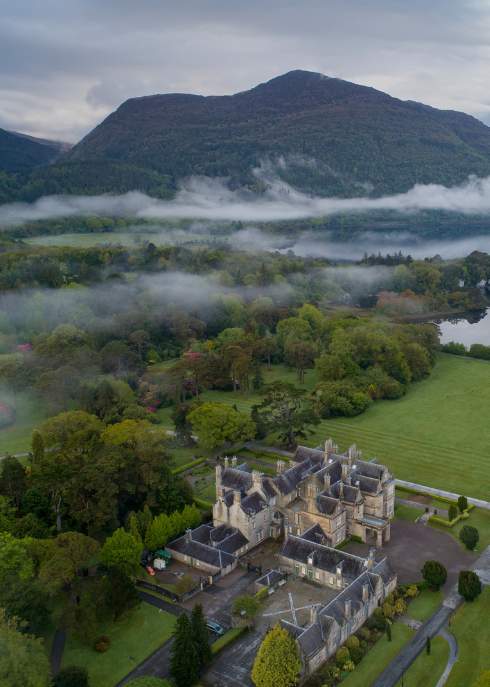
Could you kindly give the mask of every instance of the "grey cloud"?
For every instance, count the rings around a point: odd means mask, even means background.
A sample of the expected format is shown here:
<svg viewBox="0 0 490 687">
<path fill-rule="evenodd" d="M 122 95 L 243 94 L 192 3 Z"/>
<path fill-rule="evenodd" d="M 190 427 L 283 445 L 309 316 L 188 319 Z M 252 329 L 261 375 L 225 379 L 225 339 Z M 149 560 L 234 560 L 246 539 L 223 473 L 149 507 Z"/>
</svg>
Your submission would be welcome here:
<svg viewBox="0 0 490 687">
<path fill-rule="evenodd" d="M 485 118 L 490 112 L 487 84 L 490 8 L 486 2 L 471 0 L 421 2 L 401 0 L 346 1 L 305 0 L 304 4 L 281 0 L 238 2 L 223 0 L 187 0 L 184 4 L 165 0 L 103 0 L 52 0 L 16 2 L 0 0 L 2 19 L 0 30 L 0 49 L 2 77 L 0 85 L 0 125 L 38 135 L 76 140 L 126 98 L 156 92 L 233 93 L 294 68 L 310 69 L 376 87 L 400 98 L 419 100 L 438 107 L 461 109 Z"/>
</svg>

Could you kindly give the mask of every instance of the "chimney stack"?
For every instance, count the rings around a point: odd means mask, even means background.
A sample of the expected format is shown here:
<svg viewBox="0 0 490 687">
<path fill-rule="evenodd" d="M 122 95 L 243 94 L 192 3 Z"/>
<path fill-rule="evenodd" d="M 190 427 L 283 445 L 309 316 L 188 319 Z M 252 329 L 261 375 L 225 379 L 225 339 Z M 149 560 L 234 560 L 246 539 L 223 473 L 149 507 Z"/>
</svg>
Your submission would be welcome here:
<svg viewBox="0 0 490 687">
<path fill-rule="evenodd" d="M 331 478 L 330 473 L 327 472 L 324 477 L 324 484 L 326 488 L 326 489 L 330 489 L 331 483 Z"/>
<path fill-rule="evenodd" d="M 240 505 L 241 503 L 241 491 L 239 490 L 235 490 L 233 491 L 234 497 L 234 504 L 236 504 Z"/>
<path fill-rule="evenodd" d="M 369 570 L 372 569 L 375 561 L 375 549 L 374 547 L 370 547 L 369 551 L 368 560 L 368 564 L 367 566 Z"/>
<path fill-rule="evenodd" d="M 286 465 L 285 461 L 281 460 L 277 460 L 276 465 L 276 469 L 277 475 L 281 475 L 285 470 L 286 469 Z"/>
<path fill-rule="evenodd" d="M 231 467 L 236 468 L 237 464 L 237 457 L 238 456 L 234 455 L 231 460 Z"/>
<path fill-rule="evenodd" d="M 369 585 L 366 583 L 364 583 L 362 587 L 362 599 L 364 603 L 367 603 L 369 598 Z"/>
<path fill-rule="evenodd" d="M 192 540 L 192 531 L 189 527 L 185 532 L 185 539 L 186 543 L 190 543 Z"/>
<path fill-rule="evenodd" d="M 316 605 L 310 607 L 310 624 L 314 624 L 317 622 L 318 616 L 318 609 Z"/>
<path fill-rule="evenodd" d="M 352 607 L 352 603 L 351 599 L 347 599 L 345 602 L 345 615 L 348 619 L 349 618 L 351 617 Z"/>
<path fill-rule="evenodd" d="M 224 459 L 224 463 L 225 469 L 229 467 L 229 460 L 228 456 L 225 456 Z"/>
</svg>

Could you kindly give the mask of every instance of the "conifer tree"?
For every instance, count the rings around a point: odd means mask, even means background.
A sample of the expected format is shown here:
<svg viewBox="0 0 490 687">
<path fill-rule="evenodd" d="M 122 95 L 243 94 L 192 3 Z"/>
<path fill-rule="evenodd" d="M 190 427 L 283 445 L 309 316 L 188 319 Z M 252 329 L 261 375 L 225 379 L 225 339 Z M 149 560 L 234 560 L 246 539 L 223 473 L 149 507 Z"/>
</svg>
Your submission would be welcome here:
<svg viewBox="0 0 490 687">
<path fill-rule="evenodd" d="M 210 663 L 212 656 L 209 640 L 209 634 L 201 604 L 196 604 L 193 609 L 191 616 L 191 623 L 192 635 L 198 656 L 201 670 L 208 664 Z"/>
<path fill-rule="evenodd" d="M 261 645 L 254 662 L 252 672 L 252 680 L 257 687 L 292 687 L 298 683 L 301 666 L 298 649 L 295 641 L 291 635 L 278 624 L 268 632 Z"/>
<path fill-rule="evenodd" d="M 173 679 L 177 687 L 190 687 L 198 681 L 199 677 L 199 658 L 192 635 L 192 628 L 191 623 L 186 613 L 182 613 L 177 620 L 174 643 L 172 649 L 170 672 Z"/>
</svg>

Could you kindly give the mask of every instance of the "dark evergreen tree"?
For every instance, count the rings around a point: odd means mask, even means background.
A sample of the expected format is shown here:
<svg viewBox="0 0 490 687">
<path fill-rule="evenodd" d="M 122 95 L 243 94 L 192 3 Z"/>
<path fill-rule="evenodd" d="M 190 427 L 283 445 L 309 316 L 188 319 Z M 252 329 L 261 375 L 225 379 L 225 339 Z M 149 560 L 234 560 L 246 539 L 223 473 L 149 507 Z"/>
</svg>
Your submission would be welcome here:
<svg viewBox="0 0 490 687">
<path fill-rule="evenodd" d="M 89 687 L 89 682 L 87 670 L 83 667 L 74 666 L 70 666 L 61 670 L 55 677 L 53 681 L 53 687 Z"/>
<path fill-rule="evenodd" d="M 464 570 L 459 572 L 458 587 L 458 592 L 467 601 L 473 601 L 481 593 L 482 589 L 480 578 L 474 571 L 468 570 Z"/>
<path fill-rule="evenodd" d="M 466 525 L 462 527 L 462 528 L 459 534 L 460 539 L 464 544 L 467 549 L 474 550 L 479 540 L 479 533 L 477 529 L 472 526 Z"/>
<path fill-rule="evenodd" d="M 459 508 L 460 512 L 462 512 L 468 508 L 468 502 L 466 497 L 464 496 L 459 496 L 457 503 Z"/>
<path fill-rule="evenodd" d="M 174 641 L 172 649 L 170 673 L 177 687 L 190 687 L 198 681 L 200 669 L 200 662 L 192 634 L 192 626 L 187 614 L 183 613 L 179 617 L 177 621 Z"/>
<path fill-rule="evenodd" d="M 209 632 L 206 625 L 206 620 L 203 613 L 202 606 L 198 604 L 194 606 L 191 616 L 191 621 L 192 635 L 199 659 L 200 668 L 203 668 L 210 663 L 212 656 L 209 640 Z"/>
</svg>

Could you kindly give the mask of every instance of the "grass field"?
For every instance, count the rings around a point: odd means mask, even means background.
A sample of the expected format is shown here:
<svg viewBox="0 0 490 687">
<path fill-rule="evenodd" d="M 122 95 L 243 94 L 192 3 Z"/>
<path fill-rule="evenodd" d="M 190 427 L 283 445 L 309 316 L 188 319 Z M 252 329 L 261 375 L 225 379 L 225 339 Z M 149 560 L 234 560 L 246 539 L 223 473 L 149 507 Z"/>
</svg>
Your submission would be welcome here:
<svg viewBox="0 0 490 687">
<path fill-rule="evenodd" d="M 407 615 L 415 620 L 424 621 L 433 615 L 443 601 L 443 593 L 439 591 L 424 590 L 408 605 Z"/>
<path fill-rule="evenodd" d="M 43 402 L 34 395 L 26 392 L 15 394 L 15 397 L 9 394 L 9 401 L 14 401 L 16 412 L 16 419 L 14 425 L 0 429 L 0 456 L 10 453 L 19 453 L 28 451 L 30 449 L 32 430 L 46 419 Z"/>
<path fill-rule="evenodd" d="M 413 635 L 413 631 L 398 621 L 393 625 L 391 642 L 384 636 L 371 648 L 356 668 L 346 679 L 342 681 L 342 687 L 369 687 L 400 651 Z"/>
<path fill-rule="evenodd" d="M 459 538 L 459 532 L 464 525 L 470 525 L 478 529 L 480 539 L 475 550 L 478 552 L 486 548 L 486 546 L 490 545 L 490 511 L 476 508 L 470 512 L 470 517 L 466 520 L 462 520 L 451 528 L 448 528 L 434 523 L 430 523 L 431 526 L 446 532 L 452 536 L 463 546 Z"/>
<path fill-rule="evenodd" d="M 449 646 L 446 640 L 442 637 L 435 637 L 431 643 L 431 652 L 429 656 L 424 650 L 405 673 L 403 679 L 403 687 L 434 687 L 437 683 L 445 668 L 449 655 Z M 402 687 L 401 680 L 396 687 Z"/>
<path fill-rule="evenodd" d="M 63 657 L 63 667 L 72 665 L 85 666 L 88 670 L 91 687 L 112 687 L 145 658 L 168 639 L 174 630 L 175 617 L 148 604 L 143 603 L 132 614 L 116 623 L 101 628 L 100 635 L 107 635 L 111 640 L 111 645 L 108 651 L 104 653 L 97 653 L 92 647 L 84 645 L 69 636 L 67 640 Z"/>
<path fill-rule="evenodd" d="M 465 603 L 456 613 L 451 625 L 450 630 L 456 637 L 459 649 L 459 657 L 451 672 L 446 687 L 462 687 L 466 685 L 472 686 L 483 671 L 490 670 L 490 621 L 490 587 L 486 587 L 479 598 L 471 603 Z"/>
<path fill-rule="evenodd" d="M 363 414 L 355 418 L 340 418 L 322 422 L 316 429 L 312 443 L 323 441 L 330 434 L 343 450 L 355 441 L 367 457 L 377 457 L 379 461 L 387 464 L 399 478 L 485 499 L 489 497 L 490 468 L 490 362 L 441 354 L 430 378 L 412 386 L 405 397 L 395 401 L 380 401 L 375 403 Z"/>
<path fill-rule="evenodd" d="M 416 522 L 414 521 L 423 514 L 424 510 L 411 507 L 404 504 L 395 504 L 395 518 L 412 522 Z"/>
</svg>

